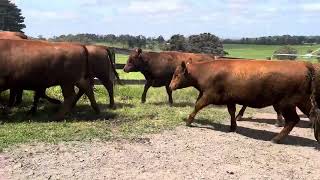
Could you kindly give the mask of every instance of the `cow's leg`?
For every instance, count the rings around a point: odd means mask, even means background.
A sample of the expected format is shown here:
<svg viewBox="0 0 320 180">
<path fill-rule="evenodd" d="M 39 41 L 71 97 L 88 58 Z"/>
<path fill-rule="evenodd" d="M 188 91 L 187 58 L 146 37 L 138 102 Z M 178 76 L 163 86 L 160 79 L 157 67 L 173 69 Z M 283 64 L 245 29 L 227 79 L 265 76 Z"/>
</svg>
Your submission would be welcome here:
<svg viewBox="0 0 320 180">
<path fill-rule="evenodd" d="M 44 94 L 41 96 L 49 102 L 53 104 L 57 104 L 58 105 L 63 103 L 61 101 L 54 98 L 52 98 L 48 96 L 45 94 Z"/>
<path fill-rule="evenodd" d="M 275 126 L 280 127 L 284 126 L 283 125 L 283 120 L 280 108 L 279 109 L 278 105 L 274 105 L 273 107 L 277 114 L 277 119 L 275 125 Z"/>
<path fill-rule="evenodd" d="M 57 120 L 61 120 L 63 119 L 65 114 L 71 110 L 72 104 L 75 100 L 76 95 L 74 90 L 74 86 L 71 84 L 67 84 L 69 85 L 61 85 L 62 93 L 64 98 L 64 102 L 63 102 L 62 106 L 59 111 L 55 116 L 54 119 Z"/>
<path fill-rule="evenodd" d="M 242 106 L 242 107 L 237 116 L 236 117 L 236 121 L 237 121 L 241 120 L 247 107 L 248 106 Z"/>
<path fill-rule="evenodd" d="M 303 102 L 303 103 L 298 104 L 298 108 L 308 117 L 310 116 L 311 105 L 310 101 L 306 101 L 308 100 L 304 101 Z M 314 125 L 313 124 L 312 118 L 311 120 L 309 117 L 310 121 L 310 126 Z"/>
<path fill-rule="evenodd" d="M 8 105 L 9 107 L 13 107 L 15 102 L 16 94 L 16 90 L 14 89 L 10 89 L 9 94 L 9 101 Z"/>
<path fill-rule="evenodd" d="M 22 103 L 23 89 L 17 89 L 16 92 L 15 101 L 14 105 L 17 106 L 21 104 Z"/>
<path fill-rule="evenodd" d="M 52 98 L 47 95 L 46 94 L 46 89 L 40 89 L 42 90 L 38 90 L 38 92 L 40 95 L 40 97 L 45 99 L 49 102 L 53 104 L 59 104 L 57 105 L 61 104 L 61 101 L 54 98 Z"/>
<path fill-rule="evenodd" d="M 172 105 L 173 104 L 172 91 L 169 86 L 170 85 L 166 85 L 166 89 L 168 96 L 169 100 L 169 104 Z"/>
<path fill-rule="evenodd" d="M 58 100 L 50 97 L 46 95 L 46 89 L 40 89 L 36 91 L 35 92 L 34 99 L 32 108 L 30 110 L 28 113 L 29 114 L 35 115 L 36 114 L 38 105 L 40 98 L 44 98 L 50 102 L 50 103 L 57 104 L 61 104 L 61 101 Z"/>
<path fill-rule="evenodd" d="M 151 83 L 148 81 L 147 81 L 144 87 L 144 89 L 141 99 L 141 103 L 145 103 L 146 101 L 146 97 L 148 89 L 151 87 Z"/>
<path fill-rule="evenodd" d="M 103 81 L 101 81 L 104 86 L 107 90 L 109 95 L 109 108 L 115 108 L 114 97 L 113 82 L 111 80 L 105 81 L 101 80 Z"/>
<path fill-rule="evenodd" d="M 231 121 L 230 132 L 235 132 L 237 127 L 236 116 L 235 118 L 236 108 L 236 104 L 228 104 L 227 106 L 229 114 L 231 118 Z"/>
<path fill-rule="evenodd" d="M 100 110 L 97 104 L 94 96 L 93 87 L 90 82 L 90 80 L 86 79 L 87 80 L 82 80 L 77 84 L 78 88 L 82 90 L 88 97 L 90 101 L 91 105 L 91 106 L 98 115 L 100 112 Z M 75 98 L 73 103 L 72 101 L 72 105 L 74 104 L 76 99 Z"/>
<path fill-rule="evenodd" d="M 74 107 L 84 93 L 85 93 L 84 90 L 80 89 L 79 88 L 78 94 L 77 92 L 75 100 L 72 104 L 72 108 L 74 108 Z"/>
<path fill-rule="evenodd" d="M 28 114 L 35 115 L 37 111 L 38 104 L 42 93 L 40 89 L 39 91 L 35 91 L 34 94 L 33 106 L 31 108 L 28 113 Z"/>
<path fill-rule="evenodd" d="M 283 115 L 285 120 L 285 124 L 284 127 L 278 135 L 274 137 L 271 141 L 275 143 L 279 143 L 282 139 L 290 133 L 294 126 L 298 123 L 300 119 L 296 111 L 295 107 L 286 107 L 281 110 L 281 111 Z"/>
<path fill-rule="evenodd" d="M 194 120 L 195 117 L 198 112 L 209 104 L 207 96 L 203 95 L 197 100 L 197 101 L 193 112 L 189 115 L 189 117 L 186 123 L 187 126 L 190 126 Z"/>
<path fill-rule="evenodd" d="M 197 102 L 203 95 L 203 92 L 201 91 L 199 91 L 199 94 L 197 98 Z"/>
</svg>

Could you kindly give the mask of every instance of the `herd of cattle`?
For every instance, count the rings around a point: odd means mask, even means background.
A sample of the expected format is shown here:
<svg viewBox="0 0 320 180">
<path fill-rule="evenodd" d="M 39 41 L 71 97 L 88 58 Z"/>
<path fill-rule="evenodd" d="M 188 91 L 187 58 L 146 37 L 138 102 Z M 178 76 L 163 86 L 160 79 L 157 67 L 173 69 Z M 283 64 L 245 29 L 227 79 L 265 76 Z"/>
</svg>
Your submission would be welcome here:
<svg viewBox="0 0 320 180">
<path fill-rule="evenodd" d="M 211 104 L 220 105 L 227 105 L 228 111 L 231 117 L 230 131 L 236 131 L 237 125 L 237 120 L 241 119 L 246 107 L 259 108 L 273 106 L 278 115 L 278 122 L 279 126 L 283 115 L 285 121 L 283 130 L 271 140 L 277 143 L 287 136 L 300 119 L 296 111 L 297 106 L 313 123 L 315 140 L 320 141 L 320 111 L 317 106 L 320 100 L 320 65 L 299 61 L 293 61 L 239 60 L 235 58 L 219 57 L 212 55 L 175 52 L 143 52 L 140 48 L 129 56 L 128 61 L 123 70 L 127 72 L 140 72 L 147 78 L 141 100 L 143 104 L 146 100 L 146 95 L 149 88 L 165 86 L 169 99 L 169 103 L 173 105 L 172 91 L 183 88 L 190 87 L 196 88 L 199 92 L 194 111 L 190 114 L 186 124 L 191 125 L 197 113 L 203 108 Z M 44 41 L 30 40 L 23 33 L 9 32 L 0 32 L 0 92 L 10 88 L 9 108 L 22 102 L 22 90 L 31 90 L 35 91 L 34 101 L 30 113 L 35 113 L 39 99 L 44 98 L 53 103 L 60 105 L 60 101 L 47 96 L 45 92 L 46 88 L 59 85 L 61 87 L 64 100 L 59 111 L 55 116 L 54 120 L 62 120 L 65 114 L 71 110 L 82 95 L 86 93 L 95 112 L 100 113 L 99 108 L 95 100 L 93 89 L 93 77 L 98 78 L 109 93 L 110 107 L 114 107 L 113 83 L 112 74 L 113 72 L 119 81 L 118 75 L 115 69 L 112 49 L 104 46 L 86 45 L 63 42 L 56 43 Z M 236 104 L 244 105 L 236 117 Z M 79 92 L 75 93 L 74 86 L 79 87 Z"/>
</svg>

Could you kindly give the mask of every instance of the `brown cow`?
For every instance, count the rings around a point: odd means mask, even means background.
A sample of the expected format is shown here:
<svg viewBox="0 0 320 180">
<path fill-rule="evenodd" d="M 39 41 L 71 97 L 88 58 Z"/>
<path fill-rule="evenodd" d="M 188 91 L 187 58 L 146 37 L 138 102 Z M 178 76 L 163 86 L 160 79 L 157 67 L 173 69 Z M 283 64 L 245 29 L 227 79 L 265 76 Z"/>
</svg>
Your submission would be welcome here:
<svg viewBox="0 0 320 180">
<path fill-rule="evenodd" d="M 89 62 L 90 68 L 94 77 L 97 77 L 107 90 L 108 91 L 110 104 L 109 105 L 110 109 L 115 107 L 114 101 L 113 86 L 113 79 L 111 75 L 111 73 L 113 73 L 119 82 L 120 80 L 119 76 L 118 74 L 113 63 L 114 59 L 113 58 L 113 53 L 110 48 L 109 48 L 105 46 L 89 45 L 85 47 L 88 49 L 89 55 Z M 77 94 L 77 100 L 81 97 L 84 93 L 85 92 L 81 91 Z"/>
<path fill-rule="evenodd" d="M 88 60 L 88 51 L 85 46 L 73 44 L 61 43 L 52 43 L 41 41 L 17 40 L 0 40 L 0 90 L 5 90 L 10 88 L 21 89 L 28 89 L 38 91 L 40 91 L 51 86 L 60 85 L 61 87 L 64 98 L 64 105 L 55 117 L 55 119 L 62 119 L 64 116 L 70 109 L 75 100 L 76 96 L 74 90 L 75 85 L 87 94 L 94 110 L 99 114 L 99 109 L 94 98 L 92 86 L 90 84 L 91 73 L 89 69 Z"/>
<path fill-rule="evenodd" d="M 313 64 L 313 66 L 315 70 L 315 75 L 317 87 L 316 86 L 317 97 L 320 97 L 320 63 L 315 63 L 317 64 Z M 273 107 L 277 114 L 277 119 L 275 125 L 279 127 L 282 126 L 283 122 L 283 120 L 282 115 L 280 111 L 277 107 Z M 236 120 L 240 120 L 243 116 L 244 112 L 246 108 L 246 106 L 243 106 L 236 117 Z M 313 122 L 314 121 L 310 120 L 312 126 L 313 123 Z M 309 114 L 304 114 L 307 115 Z"/>
<path fill-rule="evenodd" d="M 130 55 L 126 64 L 123 70 L 128 73 L 131 72 L 141 72 L 145 76 L 146 82 L 142 96 L 141 102 L 145 104 L 147 92 L 150 87 L 160 87 L 165 86 L 169 99 L 169 103 L 173 105 L 172 92 L 169 87 L 170 82 L 173 74 L 177 66 L 181 64 L 182 61 L 189 59 L 193 61 L 206 61 L 216 60 L 214 55 L 203 54 L 185 53 L 172 51 L 158 52 L 144 52 L 144 54 L 140 48 L 137 51 Z"/>
<path fill-rule="evenodd" d="M 113 88 L 113 80 L 110 73 L 114 73 L 118 81 L 120 80 L 118 74 L 115 69 L 113 62 L 113 53 L 109 48 L 105 46 L 87 45 L 86 48 L 88 49 L 89 55 L 89 65 L 93 76 L 98 78 L 99 80 L 104 86 L 108 92 L 110 104 L 109 105 L 110 109 L 115 107 L 114 101 Z M 60 102 L 61 101 L 48 97 L 45 93 L 45 89 L 36 92 L 34 98 L 33 105 L 30 111 L 28 112 L 31 114 L 35 114 L 37 110 L 37 106 L 40 98 L 44 98 L 48 100 L 50 102 L 55 104 L 59 104 Z M 15 90 L 14 92 L 10 92 L 10 97 L 13 96 L 17 96 L 22 98 L 22 90 Z M 83 91 L 79 91 L 75 102 L 74 105 L 84 93 Z M 19 99 L 18 102 L 21 102 L 21 99 Z"/>
<path fill-rule="evenodd" d="M 144 52 L 143 54 L 141 49 L 139 49 L 130 55 L 124 69 L 125 72 L 140 72 L 146 77 L 146 82 L 142 96 L 141 101 L 143 104 L 146 100 L 146 96 L 147 92 L 150 87 L 158 87 L 165 86 L 169 97 L 169 103 L 171 104 L 173 103 L 172 96 L 172 91 L 168 87 L 175 69 L 182 61 L 186 60 L 195 62 L 198 61 L 226 60 L 244 59 L 243 58 L 227 57 L 216 56 L 208 54 L 204 54 L 186 53 L 172 51 L 158 52 Z M 243 106 L 243 107 L 237 116 L 237 120 L 241 119 L 247 106 Z M 278 116 L 276 123 L 276 126 L 282 126 L 282 118 L 281 113 Z M 275 106 L 274 109 L 278 112 L 277 108 Z"/>
<path fill-rule="evenodd" d="M 10 89 L 10 94 L 8 107 L 14 107 L 12 106 L 17 105 L 21 104 L 23 91 L 22 89 Z M 4 39 L 19 40 L 28 39 L 28 38 L 24 33 L 20 32 L 2 31 L 0 33 L 0 39 Z M 40 92 L 39 90 L 39 94 L 36 95 L 38 96 L 42 95 L 41 96 L 46 99 L 50 102 L 56 104 L 61 104 L 61 102 L 55 99 L 49 97 L 44 93 L 46 92 Z"/>
<path fill-rule="evenodd" d="M 20 32 L 1 31 L 0 31 L 0 39 L 10 39 L 15 40 L 28 39 L 28 37 L 24 34 Z M 13 106 L 16 102 L 16 104 L 20 104 L 21 103 L 22 95 L 22 90 L 18 90 L 12 89 L 10 91 L 9 106 Z"/>
<path fill-rule="evenodd" d="M 192 86 L 201 91 L 194 110 L 190 115 L 186 124 L 191 125 L 197 113 L 203 108 L 210 104 L 223 105 L 227 105 L 229 113 L 231 117 L 231 122 L 230 131 L 235 131 L 237 127 L 236 118 L 235 119 L 236 104 L 240 104 L 255 108 L 261 108 L 272 105 L 278 107 L 283 115 L 286 122 L 285 126 L 279 134 L 271 140 L 278 144 L 292 129 L 300 120 L 296 112 L 296 106 L 304 113 L 309 115 L 311 109 L 317 112 L 317 107 L 311 108 L 310 98 L 311 90 L 313 99 L 315 99 L 316 89 L 314 68 L 310 63 L 286 61 L 261 61 L 239 60 L 221 60 L 210 62 L 199 62 L 188 64 L 182 63 L 177 67 L 169 87 L 173 90 Z M 317 141 L 319 136 L 318 131 L 315 135 Z"/>
</svg>

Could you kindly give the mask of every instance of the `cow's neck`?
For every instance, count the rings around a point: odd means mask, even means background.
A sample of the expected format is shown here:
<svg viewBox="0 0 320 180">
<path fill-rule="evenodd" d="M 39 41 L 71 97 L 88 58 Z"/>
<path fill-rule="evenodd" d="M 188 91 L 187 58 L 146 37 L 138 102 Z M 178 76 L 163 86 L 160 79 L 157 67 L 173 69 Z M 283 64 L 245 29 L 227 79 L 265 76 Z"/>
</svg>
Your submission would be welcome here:
<svg viewBox="0 0 320 180">
<path fill-rule="evenodd" d="M 195 65 L 190 65 L 192 64 L 188 65 L 187 64 L 188 76 L 189 85 L 195 88 L 200 91 L 201 91 L 201 87 L 199 83 L 199 78 L 201 78 L 201 74 L 199 74 L 199 70 L 198 72 L 195 67 L 192 67 Z"/>
</svg>

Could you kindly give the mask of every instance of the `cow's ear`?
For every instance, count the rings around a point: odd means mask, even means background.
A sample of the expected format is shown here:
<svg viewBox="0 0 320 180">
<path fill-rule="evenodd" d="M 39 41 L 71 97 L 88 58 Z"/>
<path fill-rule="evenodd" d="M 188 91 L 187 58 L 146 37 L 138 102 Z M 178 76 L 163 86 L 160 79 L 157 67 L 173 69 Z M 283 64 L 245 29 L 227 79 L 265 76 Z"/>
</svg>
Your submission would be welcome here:
<svg viewBox="0 0 320 180">
<path fill-rule="evenodd" d="M 140 48 L 139 47 L 136 51 L 138 55 L 142 54 L 142 49 Z"/>
<path fill-rule="evenodd" d="M 187 65 L 192 63 L 192 58 L 189 58 L 186 63 Z"/>
<path fill-rule="evenodd" d="M 185 61 L 182 61 L 181 66 L 183 69 L 186 69 L 186 65 Z"/>
<path fill-rule="evenodd" d="M 185 64 L 184 60 L 181 64 L 182 69 L 184 74 L 188 74 L 186 62 Z"/>
</svg>

